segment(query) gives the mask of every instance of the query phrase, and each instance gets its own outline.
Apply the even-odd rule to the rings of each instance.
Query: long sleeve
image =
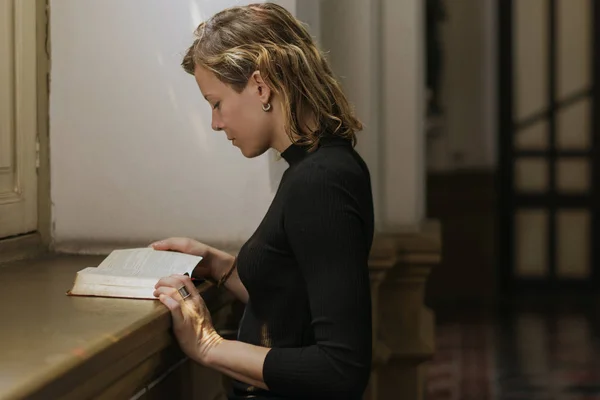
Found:
[[[313,164],[304,169],[293,184],[284,213],[284,229],[305,282],[311,315],[311,322],[316,344],[299,348],[273,348],[268,352],[263,369],[264,379],[271,391],[278,394],[311,398],[360,398],[368,382],[370,372],[372,344],[371,331],[371,304],[368,268],[368,258],[373,232],[371,192],[367,172],[342,174],[332,169]]]

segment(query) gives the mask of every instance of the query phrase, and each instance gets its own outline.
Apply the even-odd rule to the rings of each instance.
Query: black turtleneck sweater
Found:
[[[316,151],[308,152],[300,145],[292,145],[281,154],[289,165],[284,175],[271,205],[257,229],[238,253],[238,269],[240,278],[249,293],[249,298],[239,327],[238,340],[271,349],[264,360],[263,375],[269,392],[235,381],[232,399],[251,397],[255,399],[292,398],[360,399],[367,384],[370,372],[372,347],[370,286],[367,261],[373,239],[374,221],[370,177],[366,165],[347,140],[333,137],[325,137]]]

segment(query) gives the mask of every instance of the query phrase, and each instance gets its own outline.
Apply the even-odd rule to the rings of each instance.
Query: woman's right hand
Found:
[[[171,237],[153,243],[148,246],[158,250],[174,251],[203,257],[194,271],[192,276],[204,279],[211,278],[216,280],[220,277],[225,266],[233,262],[233,257],[227,253],[215,249],[205,244],[190,238],[178,237]]]

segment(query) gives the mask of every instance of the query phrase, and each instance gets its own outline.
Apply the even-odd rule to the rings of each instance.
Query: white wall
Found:
[[[57,250],[83,252],[102,251],[117,245],[141,244],[170,235],[192,236],[213,243],[243,241],[253,232],[269,205],[282,172],[287,166],[283,160],[277,161],[271,153],[249,161],[219,133],[210,130],[210,110],[192,78],[179,67],[182,55],[193,39],[192,32],[201,20],[225,7],[251,1],[215,0],[102,0],[50,0],[52,53],[50,103],[51,190],[53,222],[53,237]],[[295,7],[295,1],[280,1],[289,7]]]
[[[344,91],[355,110],[357,116],[363,124],[363,131],[358,133],[357,150],[364,159],[370,169],[375,209],[376,226],[381,226],[383,215],[381,208],[382,194],[380,165],[383,158],[381,146],[381,92],[379,86],[381,74],[380,49],[379,18],[379,6],[371,1],[361,0],[347,0],[343,2],[336,0],[323,0],[321,4],[321,40],[324,51],[334,73],[340,81]],[[357,58],[357,54],[363,55]]]
[[[424,145],[425,99],[424,95],[425,83],[425,61],[424,0],[380,0],[382,7],[382,80],[381,84],[382,94],[381,100],[383,137],[382,148],[385,160],[382,172],[382,181],[384,190],[382,208],[385,215],[384,220],[386,231],[417,230],[425,217],[425,162]]]
[[[340,79],[344,90],[364,125],[364,130],[359,133],[357,149],[367,163],[371,173],[375,204],[376,228],[381,232],[416,230],[424,219],[425,190],[424,179],[424,127],[423,94],[424,90],[423,21],[423,2],[419,0],[321,0],[321,37],[323,45],[334,72]]]
[[[289,9],[295,8],[297,18],[307,24],[309,31],[315,40],[320,44],[321,40],[321,4],[322,0],[304,0],[294,1],[294,4],[289,6],[285,4],[280,0],[279,3],[285,6]]]

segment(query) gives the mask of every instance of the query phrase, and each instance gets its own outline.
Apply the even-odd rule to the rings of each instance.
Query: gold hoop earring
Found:
[[[267,112],[270,111],[271,107],[271,103],[267,103],[265,106],[263,103],[262,107],[263,111]]]

